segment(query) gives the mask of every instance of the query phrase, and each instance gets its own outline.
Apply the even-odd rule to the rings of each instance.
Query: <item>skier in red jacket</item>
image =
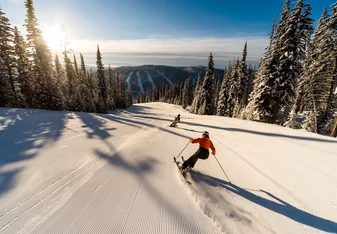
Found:
[[[212,142],[209,137],[209,133],[206,131],[202,134],[202,138],[190,139],[190,141],[192,144],[199,143],[199,148],[189,159],[184,162],[180,168],[180,170],[184,170],[188,167],[191,168],[193,168],[198,159],[202,159],[204,160],[208,158],[209,156],[209,149],[213,150],[212,151],[213,156],[214,155],[216,154],[216,150]]]

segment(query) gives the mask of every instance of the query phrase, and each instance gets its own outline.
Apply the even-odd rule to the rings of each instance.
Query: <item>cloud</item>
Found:
[[[126,40],[75,40],[71,41],[71,47],[76,53],[83,52],[87,64],[95,64],[96,58],[96,54],[97,45],[99,44],[103,59],[104,64],[110,64],[114,66],[140,65],[149,64],[156,64],[178,66],[207,65],[207,58],[210,52],[213,52],[216,68],[222,68],[230,62],[234,58],[241,57],[246,40],[248,44],[248,52],[247,61],[255,65],[259,63],[260,59],[269,43],[268,37],[252,37],[211,38],[164,38],[148,39]]]
[[[245,41],[248,41],[248,56],[252,58],[259,59],[262,55],[269,42],[268,37],[231,37],[229,38],[179,38],[169,39],[171,38],[163,39],[149,39],[127,40],[103,40],[99,41],[89,40],[78,40],[72,41],[72,47],[75,51],[88,52],[96,52],[96,46],[99,45],[102,52],[129,53],[147,56],[153,54],[160,56],[181,56],[179,57],[190,56],[197,57],[200,55],[204,56],[207,53],[211,52],[230,58],[241,56]]]

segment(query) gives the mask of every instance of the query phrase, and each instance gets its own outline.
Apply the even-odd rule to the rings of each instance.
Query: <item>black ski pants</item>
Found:
[[[208,150],[204,148],[199,148],[191,157],[182,164],[183,169],[187,168],[189,166],[191,168],[193,168],[198,160],[198,159],[202,159],[204,160],[208,158],[209,156],[209,150]]]

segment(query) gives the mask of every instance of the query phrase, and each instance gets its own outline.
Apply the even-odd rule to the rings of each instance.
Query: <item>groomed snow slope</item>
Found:
[[[190,233],[288,233],[337,233],[337,140],[305,132],[288,129],[277,126],[213,116],[200,116],[189,114],[175,106],[162,103],[133,105],[129,110],[117,111],[107,115],[0,108],[0,233]],[[230,185],[212,154],[207,161],[199,160],[194,171],[188,175],[191,185],[183,182],[171,158],[179,153],[191,137],[199,137],[203,130],[208,130],[217,149],[217,157],[232,181]],[[167,127],[177,113],[182,114],[182,122],[177,129]],[[197,149],[197,145],[189,145],[183,154],[186,158]]]

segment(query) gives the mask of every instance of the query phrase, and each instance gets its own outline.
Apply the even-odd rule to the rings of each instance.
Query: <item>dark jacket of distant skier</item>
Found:
[[[209,149],[213,150],[212,151],[213,156],[214,155],[216,154],[216,150],[211,140],[210,139],[209,134],[206,130],[202,135],[202,138],[190,139],[190,141],[192,144],[199,143],[199,148],[189,159],[184,162],[181,168],[181,170],[185,170],[187,167],[192,168],[196,165],[194,164],[199,160],[197,159],[202,159],[204,160],[208,158],[209,156]]]
[[[171,125],[169,126],[171,127],[175,127],[179,122],[180,124],[180,114],[178,114],[175,118],[175,119]]]

